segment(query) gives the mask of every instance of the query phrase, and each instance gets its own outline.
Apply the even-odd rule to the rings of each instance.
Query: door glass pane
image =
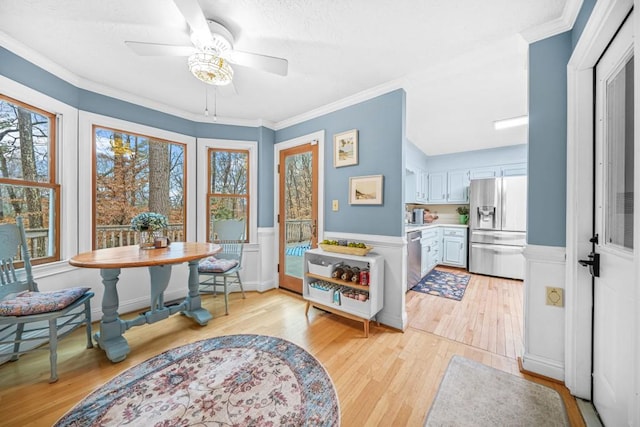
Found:
[[[606,126],[605,141],[606,157],[605,172],[606,176],[605,235],[606,244],[618,246],[628,249],[633,249],[634,156],[634,123],[633,119],[634,109],[633,97],[634,85],[633,57],[631,57],[622,69],[607,82],[606,97]]]
[[[311,247],[312,225],[312,152],[300,153],[286,157],[285,164],[284,190],[285,216],[285,271],[287,275],[302,278],[303,274],[303,254]]]

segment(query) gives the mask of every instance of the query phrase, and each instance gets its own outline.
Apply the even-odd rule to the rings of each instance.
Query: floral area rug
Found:
[[[333,383],[323,366],[309,353],[295,344],[278,338],[259,335],[230,335],[196,342],[164,352],[122,373],[89,395],[60,419],[55,426],[282,426],[335,426],[340,424],[339,404]]]
[[[471,276],[463,273],[452,273],[433,269],[428,275],[421,279],[419,283],[410,290],[460,301],[463,297]]]

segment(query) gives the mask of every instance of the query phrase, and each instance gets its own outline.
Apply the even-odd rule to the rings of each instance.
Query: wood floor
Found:
[[[230,296],[230,315],[224,316],[223,298],[204,297],[204,306],[214,314],[214,319],[202,328],[186,317],[175,315],[165,321],[133,328],[125,333],[132,351],[122,363],[111,363],[100,349],[85,349],[83,331],[77,330],[59,344],[58,372],[60,379],[56,384],[48,384],[49,371],[47,351],[28,353],[17,362],[0,365],[0,423],[4,426],[49,426],[90,392],[121,372],[165,350],[191,342],[215,336],[246,333],[271,335],[289,340],[305,348],[323,363],[333,380],[340,402],[342,426],[422,426],[451,355],[458,354],[521,377],[516,360],[411,327],[403,333],[389,328],[372,325],[369,338],[364,339],[360,323],[312,309],[305,318],[305,302],[299,297],[284,291],[274,290],[261,294],[248,292],[245,301],[237,293]],[[558,390],[564,398],[572,425],[584,425],[574,400],[565,388],[555,383],[536,380]],[[419,304],[414,304],[412,315],[417,314]]]
[[[410,327],[429,332],[500,355],[515,359],[522,353],[523,310],[523,282],[521,281],[471,274],[471,278],[461,302],[423,293],[409,291],[405,299]],[[464,270],[439,266],[438,270],[460,273]]]

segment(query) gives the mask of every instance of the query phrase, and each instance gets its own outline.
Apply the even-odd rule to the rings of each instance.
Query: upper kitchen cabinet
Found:
[[[438,172],[434,173],[428,173],[428,203],[436,204],[439,203],[446,203],[447,197],[447,172]]]
[[[455,171],[449,171],[447,174],[447,203],[469,203],[469,198],[468,194],[469,186],[469,177],[470,175],[469,170],[459,170]]]
[[[427,173],[420,169],[411,167],[406,169],[405,182],[405,203],[411,203],[422,204],[427,202]]]
[[[469,170],[455,170],[453,171],[428,173],[428,203],[434,204],[459,203],[468,203]]]
[[[474,168],[470,170],[470,179],[479,179],[499,177],[501,172],[499,167],[493,166],[488,167]]]
[[[501,176],[523,176],[527,175],[527,163],[516,163],[518,164],[500,165]]]

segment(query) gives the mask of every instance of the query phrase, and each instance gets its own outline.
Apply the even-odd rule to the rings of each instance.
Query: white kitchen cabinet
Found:
[[[469,181],[469,170],[455,170],[451,171],[430,173],[428,176],[428,203],[438,204],[439,203],[469,203],[468,195]]]
[[[330,252],[318,248],[309,250],[304,253],[303,298],[307,301],[306,314],[308,314],[310,306],[315,306],[323,310],[363,323],[365,338],[369,333],[369,323],[384,306],[384,258],[380,255],[372,253],[362,256]],[[361,270],[368,269],[369,273],[369,285],[364,285],[331,277],[333,270],[338,264],[347,265],[351,267],[357,267]],[[363,301],[344,296],[352,292],[358,292],[366,295],[369,298]],[[310,273],[310,262],[315,271]],[[328,286],[332,289],[322,289]]]
[[[501,168],[501,176],[522,176],[527,175],[527,163],[516,163],[518,164],[501,165],[500,170]]]
[[[417,176],[415,171],[407,168],[405,174],[405,203],[417,203]]]
[[[405,180],[405,203],[412,203],[421,204],[427,202],[427,178],[428,174],[420,169],[417,168],[413,169],[406,169]]]
[[[467,229],[460,227],[446,227],[442,229],[443,234],[442,243],[443,241],[442,256],[442,263],[440,264],[465,268],[467,267]]]
[[[435,173],[428,173],[428,203],[446,203],[447,195],[447,172],[437,172]]]
[[[469,203],[469,197],[468,193],[470,180],[469,179],[469,170],[458,170],[456,171],[451,171],[447,172],[447,203]]]
[[[441,257],[440,253],[441,243],[441,231],[439,227],[428,229],[422,231],[421,245],[422,245],[421,272],[422,278],[426,275],[438,264]]]
[[[501,176],[501,171],[500,167],[494,166],[489,167],[475,168],[470,170],[470,179],[477,179],[492,178]]]

